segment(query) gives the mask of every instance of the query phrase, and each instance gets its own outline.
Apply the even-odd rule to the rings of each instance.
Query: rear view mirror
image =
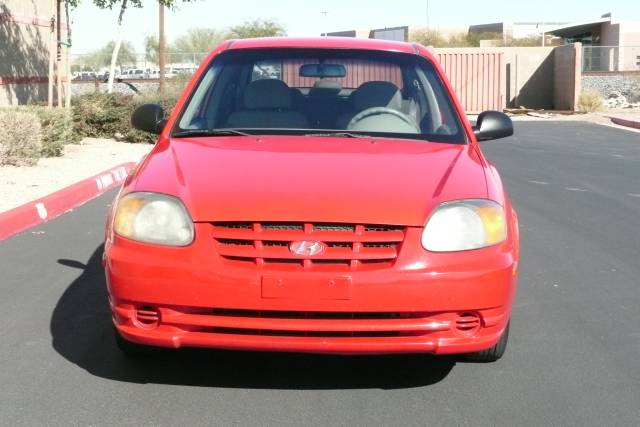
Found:
[[[346,76],[346,69],[344,65],[338,64],[332,64],[305,64],[300,67],[299,72],[300,77],[328,78],[340,78]]]
[[[162,131],[166,123],[165,114],[163,108],[157,104],[144,104],[136,108],[132,115],[131,120],[132,125],[135,129],[156,134],[160,134]]]
[[[510,118],[504,113],[497,111],[485,111],[478,116],[476,124],[474,128],[474,133],[479,141],[492,140],[507,137],[513,135],[513,124]]]

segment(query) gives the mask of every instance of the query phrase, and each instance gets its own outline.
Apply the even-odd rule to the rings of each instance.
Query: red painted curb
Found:
[[[126,178],[129,172],[135,167],[136,163],[129,161],[89,178],[83,180],[39,199],[30,202],[0,214],[0,241],[5,239],[29,228],[51,220],[121,184]]]
[[[618,125],[632,128],[636,129],[640,129],[640,121],[620,118],[619,117],[609,116],[610,120],[614,123]]]

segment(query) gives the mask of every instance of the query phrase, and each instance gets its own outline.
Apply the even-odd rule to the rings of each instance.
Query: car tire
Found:
[[[128,357],[135,358],[140,358],[149,356],[155,351],[154,347],[139,344],[129,341],[122,337],[114,326],[114,332],[116,344],[120,351]]]
[[[497,343],[493,346],[488,349],[481,351],[465,355],[465,358],[467,361],[483,363],[494,362],[502,357],[506,350],[509,335],[510,321],[506,327],[502,335]]]

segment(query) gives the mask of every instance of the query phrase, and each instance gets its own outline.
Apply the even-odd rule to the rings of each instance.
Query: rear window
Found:
[[[190,130],[236,130],[253,134],[315,134],[319,132],[341,132],[381,137],[398,137],[456,143],[465,143],[464,133],[450,98],[432,64],[421,56],[394,52],[320,49],[248,49],[225,52],[214,59],[196,86],[178,120],[174,133],[184,134]]]

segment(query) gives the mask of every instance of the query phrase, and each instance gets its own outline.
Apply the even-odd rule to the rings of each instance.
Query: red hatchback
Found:
[[[517,282],[518,248],[518,219],[495,168],[484,157],[477,141],[508,136],[514,132],[509,118],[498,112],[484,112],[472,128],[437,62],[426,48],[414,44],[343,38],[296,39],[284,38],[229,41],[216,48],[202,65],[168,119],[159,105],[141,105],[131,118],[135,128],[160,134],[156,146],[125,182],[107,222],[105,261],[109,295],[118,344],[125,352],[134,353],[153,347],[203,347],[229,349],[351,354],[419,353],[464,354],[481,361],[497,360],[505,350]]]

